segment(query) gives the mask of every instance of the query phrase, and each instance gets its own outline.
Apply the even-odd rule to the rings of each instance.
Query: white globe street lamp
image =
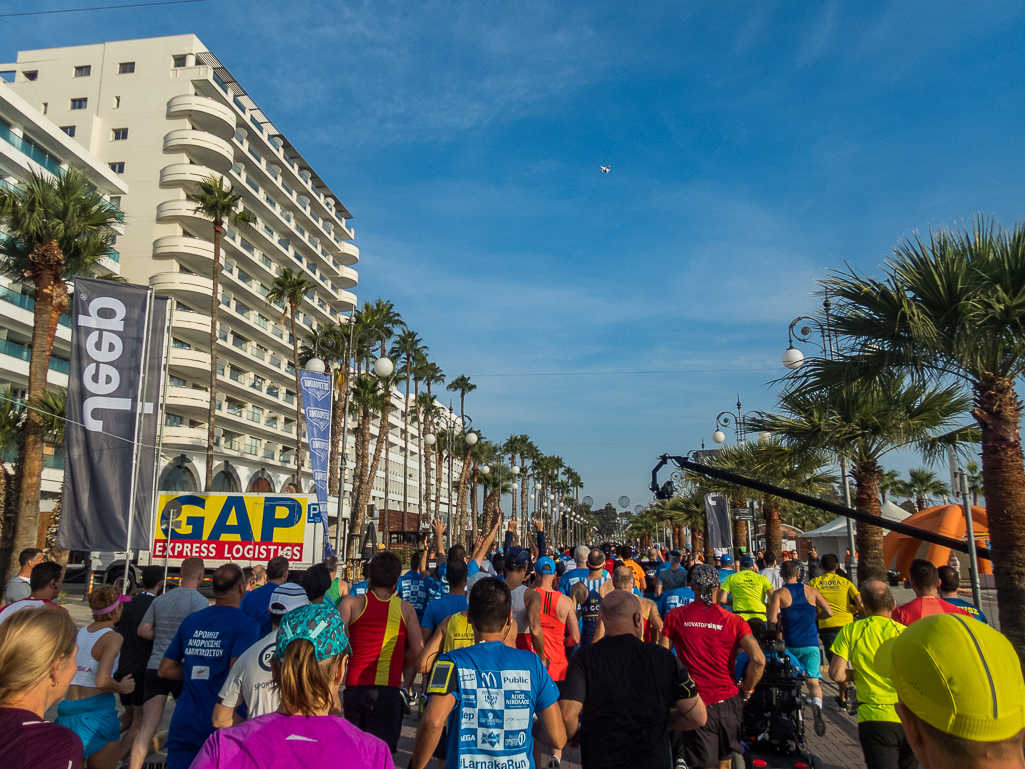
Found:
[[[714,442],[720,444],[724,443],[726,439],[726,435],[722,431],[717,429],[713,434],[712,438]]]
[[[373,366],[375,374],[379,377],[382,378],[390,376],[394,370],[394,364],[388,357],[383,357],[376,360]]]
[[[519,484],[517,483],[513,483],[511,488],[515,491],[519,489]]]
[[[305,364],[305,370],[312,373],[323,374],[326,370],[326,365],[323,360],[317,357],[313,357]]]
[[[511,471],[514,476],[519,475],[521,471],[520,467],[516,465],[512,465],[511,470]]]
[[[549,496],[549,500],[553,500],[555,499],[555,495],[554,494],[550,494]]]
[[[767,444],[771,442],[771,433],[766,431],[758,432],[757,439],[759,444],[763,445]]]
[[[490,474],[491,470],[490,466],[486,464],[481,467],[481,472],[485,475],[486,475]]]
[[[530,494],[529,497],[530,500],[534,500],[535,498],[535,494]]]
[[[478,437],[476,433],[472,431],[465,434],[465,441],[467,445],[471,446],[475,445],[478,441]]]
[[[796,370],[804,363],[804,356],[802,352],[791,344],[782,356],[782,362],[785,367],[790,370]]]
[[[428,446],[433,446],[436,442],[436,436],[432,433],[427,433],[424,437],[424,443]]]
[[[535,483],[534,488],[534,489],[538,491],[542,489],[542,484],[538,483]]]

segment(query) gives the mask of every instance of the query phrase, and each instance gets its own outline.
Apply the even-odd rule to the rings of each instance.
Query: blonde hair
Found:
[[[116,603],[120,595],[118,588],[113,585],[103,585],[88,594],[87,599],[90,607],[93,611],[93,617],[94,621],[107,621],[113,616],[114,612],[107,612],[103,614],[97,614],[96,612],[110,607]]]
[[[285,659],[280,662],[275,654],[271,661],[272,680],[279,690],[282,708],[285,714],[311,716],[331,706],[335,689],[334,678],[343,655],[339,655],[324,661],[317,661],[313,644],[305,639],[296,639],[289,643],[285,651]]]
[[[44,607],[22,610],[7,618],[0,626],[0,703],[6,702],[10,698],[27,690],[48,674],[57,662],[63,658],[74,657],[77,641],[77,630],[73,621],[65,610]]]

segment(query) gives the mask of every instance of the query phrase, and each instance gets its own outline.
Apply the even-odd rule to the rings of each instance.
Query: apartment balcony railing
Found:
[[[31,140],[15,134],[12,128],[4,122],[0,122],[0,138],[6,142],[54,175],[58,175],[61,171],[61,163],[57,158]]]
[[[28,347],[9,340],[0,340],[0,354],[5,354],[27,362],[31,362],[31,351]],[[49,369],[65,374],[68,374],[70,370],[70,361],[51,355],[49,363]]]
[[[6,287],[0,287],[0,300],[17,306],[30,312],[34,312],[34,299],[25,295],[17,293]],[[58,324],[67,327],[71,327],[71,315],[63,314],[58,317]]]

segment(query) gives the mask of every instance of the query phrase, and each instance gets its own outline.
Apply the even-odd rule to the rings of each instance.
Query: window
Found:
[[[36,81],[38,78],[38,71],[24,71],[23,75],[26,81]]]
[[[88,102],[87,96],[80,98],[75,98],[71,99],[70,110],[83,110],[87,108]]]
[[[123,62],[119,64],[118,74],[131,74],[135,72],[135,61],[131,62]]]
[[[121,206],[122,196],[111,196],[109,200],[112,206],[120,208]]]
[[[187,55],[177,55],[172,57],[172,68],[182,68],[186,66],[187,59]]]
[[[44,101],[41,105],[41,113],[45,116],[48,112],[48,103]]]
[[[74,77],[78,78],[81,77],[87,77],[91,75],[91,65],[85,65],[83,66],[76,66],[74,69]]]
[[[114,173],[119,174],[123,174],[125,170],[125,164],[122,160],[121,162],[117,162],[109,163],[109,167]]]
[[[181,349],[188,350],[192,349],[191,345],[186,342],[176,338],[172,338],[172,348],[177,349]]]
[[[113,102],[113,109],[118,109],[120,106],[120,96],[115,96]]]
[[[182,378],[173,375],[169,375],[169,382],[170,386],[182,388],[186,387],[186,380]]]
[[[62,126],[61,129],[64,132],[70,137],[75,137],[76,130],[76,126],[73,125],[69,126]]]
[[[128,136],[128,128],[117,128],[113,129],[112,136],[112,141],[118,141],[127,140]]]
[[[182,417],[169,413],[165,413],[165,425],[171,427],[181,427],[183,423]]]

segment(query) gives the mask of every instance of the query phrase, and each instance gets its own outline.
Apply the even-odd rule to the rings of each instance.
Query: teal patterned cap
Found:
[[[288,646],[293,640],[306,639],[313,644],[317,661],[323,661],[347,652],[349,648],[349,643],[344,630],[344,625],[336,608],[329,603],[307,605],[294,609],[283,616],[279,626],[276,642],[276,655],[279,660],[283,660]]]

